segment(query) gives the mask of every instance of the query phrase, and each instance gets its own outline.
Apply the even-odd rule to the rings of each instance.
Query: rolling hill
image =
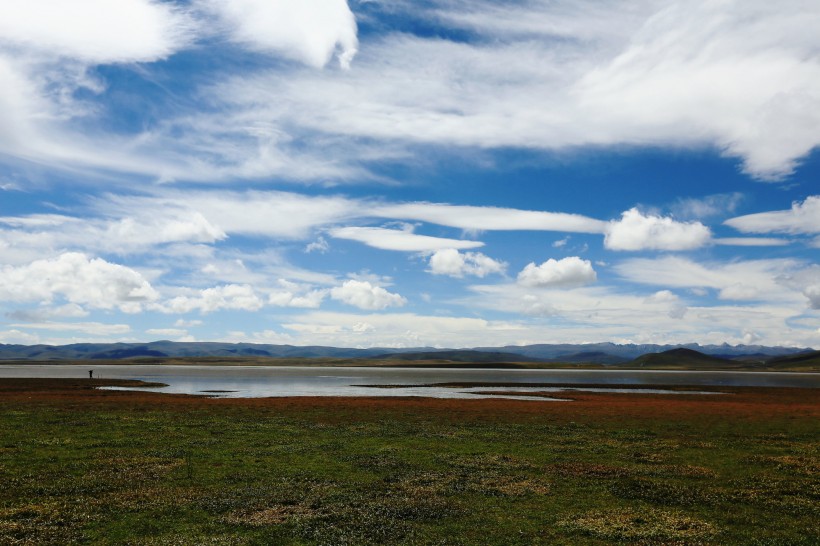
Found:
[[[771,358],[766,361],[766,367],[770,369],[796,371],[809,371],[820,370],[820,351],[809,351],[795,354]]]
[[[716,369],[741,368],[745,366],[743,362],[716,357],[688,348],[678,348],[656,353],[648,353],[622,365],[623,367],[636,368],[665,369]]]
[[[446,349],[426,347],[406,348],[350,348],[214,342],[176,342],[163,340],[147,343],[82,343],[59,346],[45,345],[0,345],[0,361],[36,361],[40,362],[90,360],[123,361],[148,358],[160,363],[165,359],[215,359],[227,362],[253,361],[259,365],[267,359],[309,359],[333,361],[343,359],[347,364],[400,366],[423,362],[427,365],[446,362],[451,365],[485,367],[513,367],[608,366],[622,368],[691,369],[729,369],[820,370],[820,351],[783,347],[713,345],[705,346],[694,345],[674,346],[600,343],[592,344],[544,344],[466,349]]]

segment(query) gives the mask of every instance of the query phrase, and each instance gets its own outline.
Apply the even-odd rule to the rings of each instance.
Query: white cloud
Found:
[[[244,116],[252,110],[258,118],[299,126],[307,131],[404,144],[420,143],[488,148],[514,146],[553,149],[616,145],[684,147],[712,146],[742,160],[748,173],[765,179],[786,176],[819,141],[820,65],[814,55],[819,9],[798,0],[775,5],[764,1],[702,2],[613,2],[604,7],[600,2],[551,2],[548,7],[533,3],[501,7],[487,2],[450,11],[487,22],[497,17],[496,24],[471,24],[479,33],[472,43],[394,34],[367,43],[357,59],[356,70],[342,76],[332,73],[269,74],[227,82],[214,93],[231,97],[231,104]],[[497,22],[520,17],[529,30],[521,34],[501,29]],[[416,8],[412,15],[422,18],[431,14]],[[350,151],[341,145],[335,155],[340,158]],[[546,21],[540,33],[533,21]],[[514,11],[511,17],[499,17],[498,12]],[[440,24],[440,10],[432,13]]]
[[[226,34],[243,48],[294,58],[314,67],[322,66],[336,53],[345,67],[357,50],[356,20],[344,0],[281,1],[245,0],[200,0],[184,8],[165,2],[124,0],[115,7],[101,0],[80,0],[68,3],[7,1],[0,9],[0,80],[0,152],[60,167],[82,167],[145,174],[167,180],[267,179],[274,174],[300,180],[361,180],[367,164],[385,159],[413,162],[419,152],[418,144],[480,148],[575,149],[588,146],[712,147],[742,160],[746,171],[759,178],[786,177],[820,141],[820,64],[816,55],[820,7],[801,0],[631,2],[570,1],[507,3],[481,2],[412,7],[413,17],[469,29],[472,41],[458,41],[386,31],[369,35],[353,70],[316,70],[288,64],[248,71],[189,93],[191,108],[147,120],[141,133],[113,132],[103,113],[109,105],[104,82],[89,76],[95,64],[160,60],[204,37],[193,54],[207,56]],[[68,56],[71,62],[47,63],[42,57]],[[91,91],[83,101],[74,96],[77,88]]]
[[[116,245],[127,248],[131,247],[142,248],[154,245],[177,242],[206,243],[212,243],[226,238],[226,234],[221,229],[210,222],[200,213],[194,211],[178,211],[178,213],[169,217],[159,217],[155,214],[151,215],[144,213],[135,217],[127,217],[106,225],[104,233],[98,233],[105,240],[115,241]]]
[[[342,67],[348,68],[358,48],[356,20],[345,0],[309,0],[287,1],[245,0],[203,0],[203,5],[223,18],[230,26],[233,39],[248,48],[264,52],[272,52],[296,59],[317,68],[323,67],[335,52]]]
[[[803,291],[803,293],[809,300],[811,309],[820,309],[820,283],[806,287]]]
[[[675,294],[668,290],[661,290],[647,297],[646,301],[654,303],[660,303],[679,302],[679,297]]]
[[[624,212],[620,220],[611,221],[607,229],[604,243],[606,248],[613,250],[687,250],[701,247],[709,241],[711,234],[710,229],[699,222],[679,222],[670,218],[653,215],[644,215],[636,207]]]
[[[789,239],[773,238],[751,237],[741,237],[739,238],[715,238],[711,241],[713,244],[727,246],[749,246],[753,247],[762,246],[786,246],[792,243]]]
[[[619,343],[743,343],[750,332],[758,335],[757,342],[770,345],[813,346],[820,342],[816,327],[793,328],[789,325],[795,315],[796,308],[791,303],[747,306],[684,307],[685,302],[668,300],[654,301],[646,295],[622,294],[609,289],[588,287],[569,290],[531,290],[516,284],[476,287],[476,295],[462,302],[472,316],[440,316],[408,313],[368,314],[321,312],[304,313],[283,324],[288,334],[276,332],[253,334],[242,339],[283,343],[329,345],[353,347],[415,347],[424,346],[447,347],[467,347],[546,343],[581,343],[608,340]],[[489,320],[474,316],[479,309],[520,313],[535,302],[553,305],[553,313],[536,313],[522,320]],[[525,300],[524,295],[533,295],[533,300]]]
[[[312,242],[305,246],[304,252],[306,253],[317,252],[321,254],[326,253],[329,249],[329,245],[325,238],[320,236],[317,240]]]
[[[19,217],[0,217],[0,236],[23,256],[31,252],[37,253],[54,252],[68,249],[95,253],[108,252],[121,255],[154,251],[158,246],[181,243],[192,244],[206,244],[225,239],[228,235],[198,212],[170,207],[137,207],[130,214],[112,218],[88,216],[84,218],[54,214]],[[3,224],[12,229],[2,229]]]
[[[623,277],[633,282],[649,285],[682,288],[710,288],[718,291],[718,298],[725,300],[753,300],[773,302],[800,302],[799,290],[789,286],[788,279],[803,270],[802,264],[796,261],[783,259],[761,260],[703,264],[679,257],[666,257],[657,259],[632,259],[623,261],[614,267],[615,271]]]
[[[176,296],[157,308],[163,312],[170,313],[187,313],[197,310],[204,314],[225,309],[230,310],[257,311],[263,307],[263,302],[256,294],[251,286],[245,285],[228,284],[200,290],[192,295]]]
[[[527,315],[533,317],[520,324],[523,332],[508,334],[508,339],[528,339],[519,343],[575,343],[609,341],[617,343],[727,343],[734,344],[743,343],[747,332],[758,333],[762,345],[813,346],[820,342],[814,327],[795,324],[794,319],[805,314],[805,299],[798,293],[780,298],[785,292],[781,286],[780,294],[763,302],[744,301],[737,304],[717,304],[695,305],[663,290],[653,293],[632,293],[608,286],[595,286],[555,290],[533,289],[517,284],[473,286],[474,295],[456,301],[472,312],[483,309]],[[808,324],[817,325],[817,316],[809,314]]]
[[[51,0],[12,0],[0,3],[0,45],[32,50],[44,55],[76,58],[88,62],[100,63],[150,61],[165,58],[190,42],[193,36],[192,20],[181,10],[170,4],[147,0],[117,0],[116,4],[103,0],[73,0],[69,2],[55,2]]]
[[[820,195],[808,196],[803,202],[795,202],[789,210],[766,212],[747,215],[733,218],[723,223],[745,233],[775,233],[798,234],[815,234],[820,233]]]
[[[289,339],[325,345],[372,347],[417,347],[424,346],[447,347],[463,347],[506,342],[522,334],[525,328],[512,322],[492,321],[471,317],[445,317],[407,313],[371,314],[367,315],[325,312],[312,312],[297,317],[282,326],[293,333]]]
[[[35,322],[43,322],[50,321],[56,318],[78,318],[88,316],[90,312],[75,303],[69,303],[57,307],[41,306],[34,309],[23,309],[14,311],[6,314],[10,319],[18,321]]]
[[[179,329],[183,329],[192,327],[201,326],[204,322],[200,320],[189,320],[179,319],[175,321],[174,326]]]
[[[79,253],[64,253],[56,258],[47,260],[38,260],[22,267],[4,266],[0,271],[0,299],[15,302],[37,302],[48,304],[60,297],[72,304],[102,309],[117,308],[125,312],[139,312],[144,304],[157,300],[159,295],[141,274],[127,267],[111,263],[99,258],[91,258]]]
[[[430,252],[438,250],[451,248],[458,249],[467,249],[480,247],[485,245],[481,242],[435,237],[416,234],[411,231],[371,227],[343,227],[330,229],[328,233],[333,237],[357,241],[372,247],[381,249],[410,252]]]
[[[519,230],[556,231],[583,233],[603,233],[607,223],[595,219],[575,214],[524,210],[494,207],[465,206],[431,203],[407,203],[402,204],[373,207],[370,212],[373,216],[388,218],[421,221],[471,231]]]
[[[13,330],[0,331],[0,343],[13,344],[18,344],[31,345],[39,343],[41,341],[38,335],[27,332],[24,332],[18,329],[11,329]]]
[[[185,336],[188,334],[187,330],[175,328],[160,328],[156,329],[147,329],[145,332],[150,335],[155,336],[160,336],[166,338],[180,338]]]
[[[328,290],[311,290],[300,293],[296,293],[286,290],[278,290],[269,293],[268,303],[275,306],[282,307],[307,308],[319,308],[323,300],[328,294]]]
[[[315,227],[341,222],[348,218],[361,216],[365,205],[356,201],[341,197],[327,196],[310,196],[292,192],[262,191],[233,192],[229,191],[194,191],[186,192],[168,191],[157,195],[140,197],[111,195],[97,203],[98,210],[108,215],[119,214],[125,216],[132,214],[134,210],[149,210],[156,218],[165,215],[194,217],[200,216],[216,230],[224,230],[226,234],[259,235],[288,239],[302,239],[308,236]]]
[[[381,310],[391,307],[400,307],[406,304],[406,299],[399,294],[391,293],[381,287],[372,285],[369,281],[347,280],[340,286],[331,289],[331,297],[344,303],[366,310]]]
[[[44,322],[42,323],[13,324],[10,326],[24,328],[63,332],[79,332],[86,335],[103,336],[121,335],[131,332],[130,326],[126,324],[110,324],[95,322]]]
[[[737,192],[731,193],[709,195],[702,198],[680,198],[670,207],[675,216],[684,219],[692,219],[699,220],[724,215],[732,214],[744,200],[744,194]]]
[[[490,274],[503,274],[506,269],[507,264],[493,259],[481,253],[470,252],[462,253],[453,248],[438,250],[429,257],[430,272],[437,275],[445,275],[458,278],[468,275],[480,277],[484,277]]]
[[[561,260],[549,259],[540,265],[533,263],[528,264],[519,274],[517,280],[521,285],[533,287],[576,287],[592,283],[597,280],[597,275],[589,260],[583,260],[578,257],[568,257]]]
[[[798,1],[772,4],[764,0],[736,2],[687,1],[663,3],[631,37],[630,43],[611,60],[586,74],[575,86],[587,113],[594,118],[601,115],[614,134],[599,134],[605,141],[615,135],[631,141],[708,142],[743,160],[747,171],[762,178],[777,178],[790,174],[798,160],[818,144],[818,113],[820,65],[811,53],[817,46],[817,36],[809,30],[820,22],[820,8]]]

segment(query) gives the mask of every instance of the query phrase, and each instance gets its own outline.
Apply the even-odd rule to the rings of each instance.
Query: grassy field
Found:
[[[223,400],[180,396],[92,390],[80,380],[0,380],[0,544],[579,544],[818,544],[820,515],[820,403],[816,391],[797,389],[733,389],[720,396],[574,393],[575,401],[558,403],[493,400],[335,399]]]

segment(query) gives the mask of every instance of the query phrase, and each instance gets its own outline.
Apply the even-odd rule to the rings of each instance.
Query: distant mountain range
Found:
[[[817,364],[818,352],[794,347],[770,347],[754,345],[671,345],[598,343],[592,344],[545,344],[464,349],[410,348],[406,349],[378,348],[359,349],[317,346],[302,346],[238,343],[157,341],[148,343],[88,343],[57,346],[45,345],[0,345],[0,360],[9,361],[113,360],[135,359],[156,361],[168,358],[216,358],[229,359],[302,358],[383,360],[388,365],[426,361],[482,365],[507,364],[556,363],[658,368],[670,367],[705,368],[722,368],[766,366],[809,368]]]

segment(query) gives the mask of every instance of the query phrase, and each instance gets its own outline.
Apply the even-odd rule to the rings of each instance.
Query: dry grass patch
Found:
[[[257,510],[237,510],[229,513],[221,518],[224,523],[257,527],[282,524],[294,518],[301,518],[315,516],[317,511],[308,507],[300,505],[278,505]]]
[[[598,463],[574,462],[557,463],[548,467],[560,475],[564,476],[586,478],[610,478],[625,477],[629,475],[629,470],[625,468],[616,466]]]
[[[655,509],[647,509],[639,511],[623,509],[593,511],[561,520],[558,525],[565,529],[605,540],[648,544],[667,543],[671,541],[696,542],[713,538],[717,533],[716,528],[711,524],[676,511],[667,511]]]

